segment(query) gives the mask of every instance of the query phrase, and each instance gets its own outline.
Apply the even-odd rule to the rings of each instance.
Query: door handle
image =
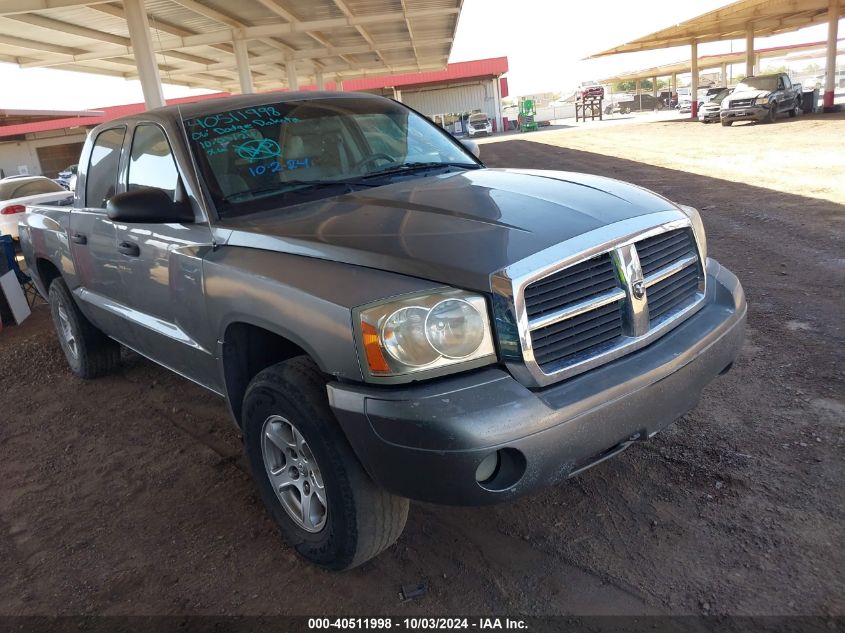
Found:
[[[83,234],[75,233],[71,235],[71,241],[76,244],[84,245],[87,244],[87,237]]]
[[[119,252],[125,255],[129,256],[136,257],[140,255],[140,249],[138,245],[132,242],[124,241],[119,243],[117,248]]]

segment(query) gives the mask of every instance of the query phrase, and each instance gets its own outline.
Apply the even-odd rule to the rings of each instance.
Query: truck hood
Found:
[[[724,103],[726,103],[730,101],[746,99],[764,98],[768,97],[771,93],[770,91],[762,90],[749,90],[745,91],[732,93],[726,97]]]
[[[604,177],[557,171],[482,169],[406,180],[383,186],[221,221],[217,226],[219,239],[230,246],[257,248],[320,258],[399,273],[481,292],[490,289],[490,275],[539,251],[604,226],[639,216],[679,209],[663,197],[633,185]]]

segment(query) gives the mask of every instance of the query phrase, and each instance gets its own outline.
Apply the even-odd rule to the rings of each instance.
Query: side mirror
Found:
[[[195,218],[188,204],[182,203],[174,203],[164,190],[151,187],[143,187],[116,195],[107,202],[106,212],[109,219],[129,223],[172,223],[193,222]]]
[[[461,140],[462,145],[476,157],[480,159],[480,149],[478,145],[475,141],[466,139]]]

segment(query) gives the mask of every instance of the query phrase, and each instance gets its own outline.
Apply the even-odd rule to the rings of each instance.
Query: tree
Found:
[[[768,66],[761,74],[775,74],[780,73],[789,74],[790,70],[787,66],[783,65],[776,67]]]

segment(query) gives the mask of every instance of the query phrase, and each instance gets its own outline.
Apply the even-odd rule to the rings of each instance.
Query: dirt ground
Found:
[[[483,144],[482,157],[491,166],[581,170],[632,181],[703,210],[711,255],[736,272],[746,287],[750,307],[748,341],[734,370],[708,387],[697,409],[663,433],[567,483],[506,506],[456,509],[412,503],[407,529],[397,545],[376,560],[343,575],[320,571],[299,560],[278,538],[244,469],[239,442],[222,400],[136,356],[128,355],[119,374],[89,383],[78,380],[68,372],[43,305],[23,326],[6,328],[0,336],[0,614],[571,614],[845,614],[843,457],[845,416],[844,313],[845,119],[840,116],[732,128],[668,122],[541,132]],[[427,582],[426,595],[404,603],[399,596],[401,584]]]

